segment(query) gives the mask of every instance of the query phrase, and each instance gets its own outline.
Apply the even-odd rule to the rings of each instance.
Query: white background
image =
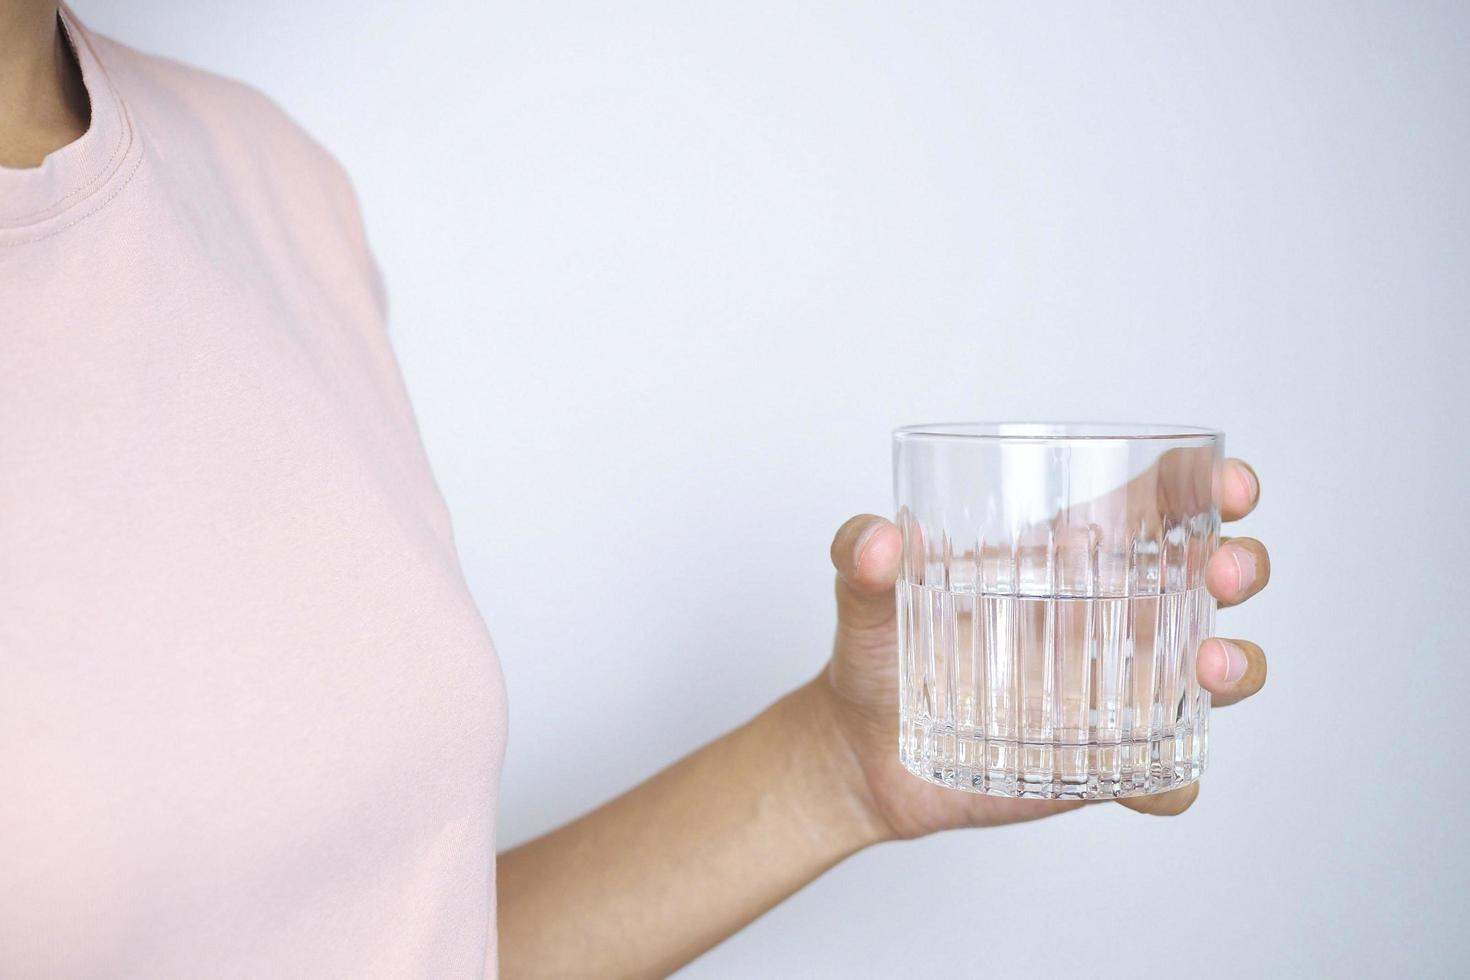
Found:
[[[1171,821],[1100,807],[1047,822],[880,847],[848,862],[685,971],[687,978],[965,976],[1435,976],[1468,970],[1467,670],[1465,381],[1470,329],[1470,10],[1453,4],[534,4],[85,0],[76,8],[94,30],[258,85],[322,140],[353,174],[393,301],[393,333],[435,468],[454,514],[466,573],[498,643],[511,693],[511,737],[501,805],[502,844],[513,845],[585,810],[743,719],[818,670],[831,640],[828,539],[851,512],[890,510],[888,429],[904,422],[978,418],[1138,419],[1218,425],[1264,478],[1264,502],[1242,529],[1269,542],[1276,565],[1270,590],[1220,621],[1224,633],[1258,639],[1274,658],[1267,692],[1214,718],[1211,769],[1195,809]]]

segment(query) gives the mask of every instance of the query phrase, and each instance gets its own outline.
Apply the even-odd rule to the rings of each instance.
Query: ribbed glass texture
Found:
[[[906,427],[894,433],[895,488],[904,548],[899,586],[900,754],[905,767],[920,778],[961,790],[1014,797],[1088,799],[1138,795],[1176,788],[1198,779],[1207,761],[1209,693],[1199,686],[1194,669],[1198,647],[1212,631],[1215,603],[1205,588],[1205,563],[1218,545],[1222,433],[1192,427],[1063,423],[965,423]]]

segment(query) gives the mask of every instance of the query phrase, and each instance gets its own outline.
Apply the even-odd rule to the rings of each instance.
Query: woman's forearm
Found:
[[[863,800],[863,778],[857,761],[838,734],[827,689],[820,682],[806,685],[767,708],[760,715],[580,819],[501,855],[498,872],[499,944],[502,972],[509,978],[664,976],[730,935],[843,858],[885,837],[886,829]]]

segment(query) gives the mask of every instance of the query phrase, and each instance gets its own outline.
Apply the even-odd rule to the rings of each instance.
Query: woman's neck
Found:
[[[90,116],[89,104],[79,68],[58,21],[57,0],[0,0],[0,166],[15,168],[37,167],[48,154],[79,138],[86,130]]]

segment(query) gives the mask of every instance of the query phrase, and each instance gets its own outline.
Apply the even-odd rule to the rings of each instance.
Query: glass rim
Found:
[[[927,439],[1006,443],[1135,442],[1184,442],[1217,441],[1223,437],[1223,430],[1199,426],[1151,423],[1051,421],[975,421],[930,423],[901,426],[892,431],[895,442]]]

